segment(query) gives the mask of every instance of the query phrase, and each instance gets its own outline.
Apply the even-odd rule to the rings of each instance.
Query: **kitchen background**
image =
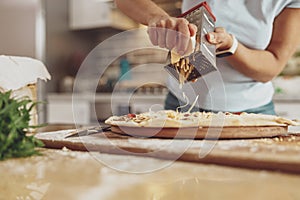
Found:
[[[0,54],[27,56],[42,60],[46,65],[52,77],[51,81],[45,84],[39,83],[39,98],[47,100],[48,104],[40,109],[40,120],[52,123],[73,123],[72,104],[72,91],[74,79],[81,64],[90,51],[103,41],[108,38],[126,30],[141,27],[126,17],[114,6],[113,1],[104,0],[0,0],[0,23],[1,27],[0,36]],[[154,105],[158,107],[162,107],[166,93],[165,82],[166,71],[159,67],[148,67],[146,72],[136,68],[118,89],[119,93],[115,96],[116,102],[111,104],[111,93],[118,78],[127,70],[146,63],[166,63],[166,51],[155,49],[145,49],[130,52],[111,63],[100,80],[95,97],[95,106],[92,102],[93,96],[82,91],[76,103],[78,117],[75,122],[84,124],[93,123],[106,118],[113,112],[120,114],[128,112],[144,112]],[[300,47],[299,50],[289,62],[281,75],[273,81],[276,94],[274,98],[277,114],[294,119],[300,119],[300,87],[300,60]],[[176,17],[180,12],[181,0],[154,0],[171,15]],[[112,58],[118,48],[119,44],[126,42],[121,38],[112,42],[110,47],[104,52],[99,52],[98,64],[101,68],[101,63]],[[154,77],[155,84],[140,85],[139,80],[146,76]],[[145,35],[136,34],[134,42],[142,44],[148,39]],[[130,99],[130,106],[124,106],[124,100],[128,99],[128,92],[134,89],[135,93]],[[97,114],[93,114],[94,109]]]

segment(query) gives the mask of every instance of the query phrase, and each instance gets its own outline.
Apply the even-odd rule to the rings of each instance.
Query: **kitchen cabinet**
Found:
[[[149,107],[153,110],[163,109],[164,102],[165,98],[165,94],[138,94],[132,95],[128,93],[124,93],[114,94],[113,99],[111,94],[107,93],[99,93],[95,95],[91,94],[79,94],[76,98],[76,103],[74,103],[74,107],[77,112],[73,112],[72,94],[70,93],[59,94],[55,93],[48,94],[47,117],[47,122],[51,124],[54,123],[75,123],[74,119],[76,120],[76,124],[89,124],[96,123],[100,120],[104,120],[113,115],[118,115],[127,114],[128,112],[137,113],[145,112],[149,111]],[[125,103],[128,101],[129,99],[129,103]],[[75,119],[74,115],[76,115]]]
[[[115,7],[113,1],[86,0],[69,0],[69,20],[70,20],[69,24],[71,29],[76,30],[96,28],[109,27],[118,29],[122,30],[126,30],[138,27],[138,24],[126,16]]]
[[[74,124],[75,122],[73,113],[72,96],[72,95],[66,98],[57,96],[58,95],[51,96],[50,94],[50,98],[48,95],[47,116],[47,122],[51,124],[58,123],[62,124],[60,123]],[[76,119],[76,123],[79,124],[89,124],[90,122],[90,105],[88,101],[84,100],[80,101],[77,101],[76,106],[76,113],[77,111]]]

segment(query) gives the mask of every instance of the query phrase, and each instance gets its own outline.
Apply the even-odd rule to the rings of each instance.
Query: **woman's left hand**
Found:
[[[220,50],[218,51],[230,49],[233,43],[233,39],[232,35],[227,32],[225,28],[221,27],[216,27],[214,32],[211,32],[206,35],[206,37],[209,43],[216,45],[216,50]]]

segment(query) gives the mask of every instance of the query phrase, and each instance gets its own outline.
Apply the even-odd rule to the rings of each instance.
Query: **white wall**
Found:
[[[38,0],[1,0],[0,3],[0,54],[11,55],[16,55],[34,57],[36,56],[35,48],[36,14],[37,10]]]

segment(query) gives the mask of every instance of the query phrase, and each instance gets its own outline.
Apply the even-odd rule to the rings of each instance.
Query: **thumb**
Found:
[[[189,29],[190,33],[190,36],[194,36],[196,34],[197,30],[197,26],[193,24],[188,24]]]

